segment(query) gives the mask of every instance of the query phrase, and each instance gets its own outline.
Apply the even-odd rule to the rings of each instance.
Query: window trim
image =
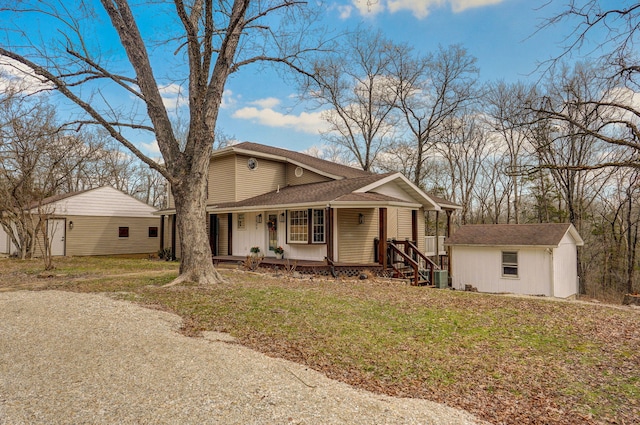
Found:
[[[149,226],[148,229],[148,237],[151,238],[157,238],[159,234],[158,227],[159,226]],[[156,234],[151,234],[154,233]],[[152,230],[153,228],[153,232]]]
[[[240,230],[246,230],[246,218],[245,213],[238,213],[237,216],[236,221],[237,229]]]
[[[119,226],[118,235],[118,236],[120,239],[124,239],[129,238],[130,233],[129,230],[129,226]]]
[[[296,210],[286,210],[286,238],[287,244],[310,245],[322,245],[327,243],[327,228],[326,209],[298,209]],[[292,220],[299,220],[300,218],[297,213],[304,213],[306,220],[306,240],[292,240],[292,235],[302,235],[302,232],[292,232]],[[322,220],[322,224],[316,224],[316,219],[320,213]],[[322,234],[322,241],[316,241],[316,236]],[[295,226],[301,226],[304,224],[293,224]],[[322,232],[315,232],[321,228]]]
[[[289,210],[287,213],[287,243],[292,244],[308,244],[309,240],[309,214],[307,209],[302,209],[300,210]],[[300,231],[293,232],[292,228],[294,226],[298,228],[304,225],[306,229],[304,232]],[[293,223],[293,220],[300,221],[304,220],[304,224],[298,223]],[[306,236],[304,240],[298,239],[296,238],[304,236],[302,235]],[[296,240],[292,238],[295,234]]]
[[[514,279],[519,278],[519,256],[517,250],[501,250],[501,276],[507,278],[512,278]],[[515,262],[505,261],[505,255],[515,255]],[[509,273],[505,273],[505,270],[509,268],[510,269],[515,269],[515,274]]]
[[[326,213],[324,209],[312,209],[312,217],[310,225],[311,241],[312,244],[322,244],[326,243]],[[316,240],[316,232],[316,228],[320,230],[321,229],[322,240]],[[320,213],[321,224],[316,224],[316,213]],[[320,231],[317,234],[320,235]]]

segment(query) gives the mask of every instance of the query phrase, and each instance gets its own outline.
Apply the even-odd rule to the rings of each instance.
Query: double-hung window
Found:
[[[502,275],[506,277],[518,277],[518,251],[502,251]]]
[[[288,243],[294,243],[321,244],[326,242],[326,222],[324,209],[309,209],[307,210],[294,210],[288,211]]]
[[[289,227],[288,232],[289,242],[294,243],[306,243],[308,240],[308,210],[294,210],[289,212]]]
[[[325,243],[325,210],[313,210],[313,215],[312,232],[311,230],[312,236],[312,243]]]

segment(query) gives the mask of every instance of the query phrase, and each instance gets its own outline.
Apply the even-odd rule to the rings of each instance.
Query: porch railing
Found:
[[[408,240],[402,241],[391,240],[388,244],[389,250],[389,263],[393,270],[396,277],[403,277],[411,279],[413,285],[433,284],[434,280],[434,270],[438,270],[439,266],[421,252],[413,242]]]
[[[430,256],[436,256],[436,236],[425,236],[425,255]],[[439,255],[448,255],[444,245],[445,240],[445,236],[438,236],[438,245]]]

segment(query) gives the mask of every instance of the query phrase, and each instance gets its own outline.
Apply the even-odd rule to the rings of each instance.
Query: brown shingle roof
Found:
[[[462,205],[452,202],[448,200],[435,195],[431,193],[426,194],[442,208],[445,209],[462,209]]]
[[[518,246],[557,246],[570,227],[570,223],[545,223],[543,224],[500,224],[466,225],[460,227],[446,242],[447,245],[473,245]]]
[[[232,150],[240,149],[253,151],[259,153],[284,157],[294,161],[325,173],[346,178],[359,177],[373,174],[363,170],[339,164],[311,156],[303,153],[292,151],[286,149],[269,146],[251,142],[243,142],[231,146]]]
[[[407,202],[390,196],[376,193],[353,193],[354,191],[384,178],[390,174],[383,174],[379,175],[369,173],[361,177],[291,186],[287,186],[278,190],[233,203],[224,203],[216,205],[217,209],[248,207],[253,207],[316,203],[324,203],[334,201],[374,201]]]

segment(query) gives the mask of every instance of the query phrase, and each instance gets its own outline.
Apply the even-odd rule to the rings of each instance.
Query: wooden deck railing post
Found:
[[[379,238],[378,257],[377,261],[381,264],[384,270],[386,270],[388,265],[387,260],[387,208],[379,208]]]

